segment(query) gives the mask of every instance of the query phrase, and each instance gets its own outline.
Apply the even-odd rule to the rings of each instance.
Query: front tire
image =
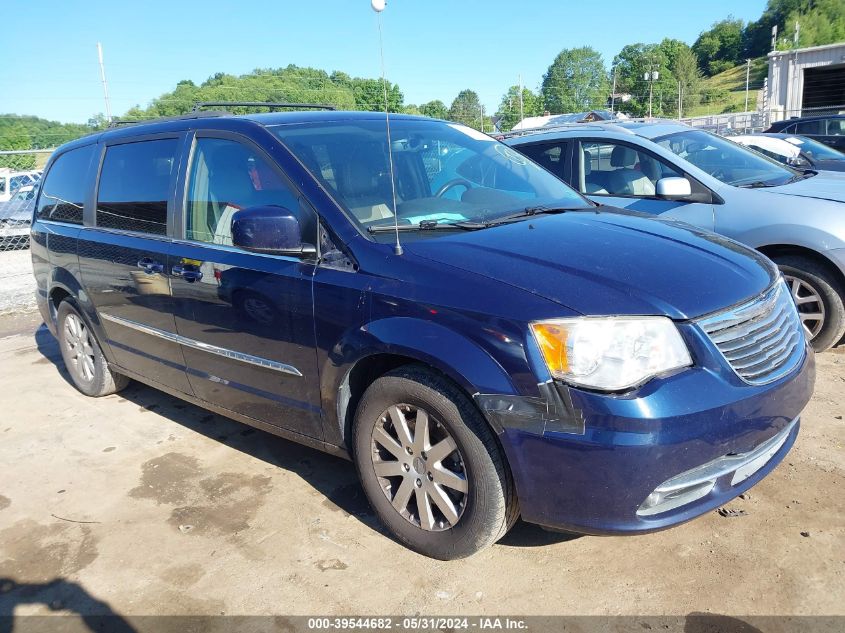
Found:
[[[93,397],[99,397],[115,393],[126,387],[129,382],[127,377],[112,371],[109,367],[98,342],[87,322],[69,300],[61,301],[57,313],[57,330],[60,347],[65,366],[75,387],[84,394]]]
[[[806,335],[815,351],[822,352],[836,344],[845,334],[845,291],[837,278],[825,267],[810,259],[797,256],[784,256],[774,259],[780,269],[796,303]]]
[[[499,540],[517,519],[518,508],[511,476],[501,448],[491,430],[471,401],[449,380],[421,366],[406,366],[389,373],[375,381],[364,394],[357,409],[353,431],[354,460],[366,495],[376,514],[397,539],[414,551],[441,560],[451,560],[469,556]]]

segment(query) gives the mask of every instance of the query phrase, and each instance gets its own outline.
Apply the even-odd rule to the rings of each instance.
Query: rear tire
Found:
[[[99,344],[88,323],[70,300],[63,300],[57,309],[57,329],[59,343],[65,366],[75,387],[84,394],[93,397],[100,397],[115,393],[128,386],[129,378],[110,369],[106,361]]]
[[[845,290],[837,278],[824,266],[811,259],[798,256],[782,256],[774,259],[784,276],[797,305],[807,337],[815,351],[822,352],[836,344],[845,334]]]
[[[365,392],[357,409],[353,431],[354,460],[367,498],[378,517],[398,540],[414,551],[441,560],[452,560],[472,555],[503,537],[518,517],[518,505],[510,472],[503,453],[491,429],[470,400],[448,379],[421,366],[412,365],[397,369],[376,380]]]

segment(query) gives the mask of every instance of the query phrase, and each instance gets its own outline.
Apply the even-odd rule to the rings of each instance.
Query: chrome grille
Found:
[[[803,358],[805,341],[803,329],[794,303],[785,283],[781,280],[762,296],[740,306],[697,321],[737,374],[748,383],[757,385],[774,381],[790,372]]]

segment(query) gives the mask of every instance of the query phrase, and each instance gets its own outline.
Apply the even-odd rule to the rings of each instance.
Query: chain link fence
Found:
[[[35,310],[35,287],[29,250],[31,221],[42,170],[37,168],[45,163],[51,150],[28,151],[24,150],[0,150],[0,315]],[[19,169],[19,156],[33,159],[25,162],[36,167],[32,169]]]

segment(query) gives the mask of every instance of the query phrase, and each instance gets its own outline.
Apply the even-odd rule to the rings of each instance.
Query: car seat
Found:
[[[600,172],[593,172],[592,167],[592,154],[587,150],[583,150],[583,157],[584,191],[589,194],[602,194],[607,195],[608,191],[599,180]]]
[[[655,184],[645,175],[634,168],[638,159],[638,152],[629,147],[618,145],[611,152],[611,166],[617,168],[609,174],[609,181],[611,194],[628,195],[655,195]]]

